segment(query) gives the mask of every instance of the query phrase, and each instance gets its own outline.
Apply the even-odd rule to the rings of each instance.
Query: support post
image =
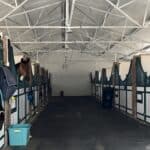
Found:
[[[5,133],[4,142],[4,146],[7,147],[8,145],[8,128],[10,124],[10,114],[11,116],[10,107],[9,100],[5,100],[4,107],[5,112],[4,110],[5,117],[4,120],[4,135]]]
[[[4,115],[5,113],[4,122],[4,136],[5,134],[4,141],[4,146],[7,147],[8,145],[8,128],[11,123],[11,116],[10,118],[11,114],[11,108],[9,103],[9,99],[5,100],[3,101],[5,101],[4,104]],[[3,65],[8,65],[8,57],[7,52],[8,54],[8,49],[6,48],[8,48],[8,43],[4,43],[3,44],[4,40],[2,43],[3,47],[2,49],[3,51]],[[6,42],[8,40],[5,41]],[[6,46],[5,44],[6,44],[7,44]]]
[[[116,80],[116,65],[118,69],[119,69],[119,64],[120,63],[116,62],[116,59],[114,63],[113,62],[112,73],[112,85],[114,89],[113,103],[113,107],[115,107],[115,92],[116,88],[115,90]],[[119,103],[119,111],[120,109],[120,101]],[[118,97],[120,94],[120,90],[118,94],[119,94]],[[120,83],[119,86],[120,88]],[[118,70],[118,71],[119,71],[119,70]]]
[[[136,57],[134,56],[131,62],[132,63],[131,76],[132,82],[131,80],[132,86],[132,104],[133,114],[134,118],[137,118],[137,106],[136,91],[137,91],[136,86]]]

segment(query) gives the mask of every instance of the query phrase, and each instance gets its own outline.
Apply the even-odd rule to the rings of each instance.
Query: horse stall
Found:
[[[14,56],[14,52],[9,39],[8,39],[4,37],[3,38],[0,42],[0,55],[1,59],[0,65],[1,67],[5,66],[9,69],[12,74],[12,75],[16,80],[16,89],[15,91],[8,100],[3,99],[3,95],[0,89],[0,96],[1,94],[0,101],[0,148],[4,147],[3,146],[8,144],[7,130],[10,125],[23,123],[30,122],[42,109],[48,102],[48,100],[49,94],[48,94],[50,86],[50,75],[47,70],[43,68],[38,64],[33,64],[28,56],[24,56],[24,54]],[[27,63],[26,64],[25,59],[29,59]],[[1,89],[3,88],[2,86]]]
[[[115,93],[115,100],[118,106],[115,107],[119,109],[119,110],[125,113],[133,116],[133,117],[143,121],[148,122],[149,120],[149,99],[148,101],[149,95],[149,77],[146,72],[149,72],[149,68],[147,66],[147,61],[149,56],[145,55],[141,55],[143,56],[137,56],[132,59],[130,63],[129,62],[125,62],[119,63],[119,74],[120,80],[118,94],[119,95],[117,99]],[[127,74],[125,77],[126,72]],[[128,73],[127,72],[128,69]]]
[[[99,101],[97,102],[102,103],[103,95],[103,88],[108,87],[109,82],[108,79],[106,72],[106,69],[103,68],[101,74],[99,71],[99,81],[97,85],[98,85],[98,92],[99,100],[98,98]]]
[[[150,59],[150,55],[143,55],[145,54],[138,56],[134,56],[131,62],[115,62],[113,65],[111,73],[110,74],[110,70],[108,70],[108,76],[107,73],[107,69],[103,68],[101,72],[101,74],[100,81],[95,82],[95,86],[100,88],[99,89],[98,91],[95,91],[96,95],[96,98],[99,97],[99,101],[101,104],[104,98],[103,92],[106,87],[109,87],[114,88],[113,106],[118,110],[124,113],[125,114],[129,115],[136,119],[140,120],[144,122],[150,123],[150,74],[150,70],[148,65],[148,60]],[[98,76],[98,71],[96,74],[95,72],[95,77]]]
[[[112,69],[111,79],[112,81],[112,87],[114,87],[114,107],[118,108],[119,110],[120,108],[120,83],[119,68],[119,64],[118,63],[114,63]]]
[[[130,65],[130,63],[128,62],[120,62],[118,68],[119,66],[118,70],[119,68],[119,89],[118,93],[119,91],[118,98],[118,105],[117,109],[118,108],[126,113],[133,113],[131,112],[132,108],[132,102],[131,104],[132,93],[131,88],[132,90],[130,80],[128,78],[130,77],[126,75],[129,73]]]
[[[150,79],[149,74],[150,76],[150,70],[148,64],[148,60],[150,59],[150,55],[141,55],[141,56],[137,58],[136,65],[137,70],[136,68],[137,87],[136,89],[137,103],[137,118],[145,122],[146,122],[150,123],[150,99],[149,101],[150,95]]]
[[[133,113],[132,108],[133,108],[132,105],[132,77],[131,79],[132,75],[132,64],[131,64],[127,62],[122,62],[121,64],[120,62],[119,68],[120,84],[119,83],[120,89],[119,104],[119,109],[126,113],[131,114]],[[127,72],[128,70],[128,74]]]
[[[97,71],[97,82],[95,87],[96,91],[96,99],[98,103],[101,103],[101,96],[102,90],[101,77],[101,72],[99,71]],[[95,73],[96,73],[96,72],[95,71]]]

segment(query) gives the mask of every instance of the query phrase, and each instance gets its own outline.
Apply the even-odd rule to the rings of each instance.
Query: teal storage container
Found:
[[[9,142],[10,146],[26,146],[28,144],[30,132],[31,125],[29,124],[15,124],[17,125],[12,125],[8,128],[9,138]]]

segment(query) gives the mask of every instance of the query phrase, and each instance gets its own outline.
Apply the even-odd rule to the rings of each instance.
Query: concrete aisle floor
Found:
[[[123,115],[111,110],[105,110],[101,108],[98,104],[96,104],[94,99],[90,97],[65,97],[63,98],[55,98],[56,102],[50,103],[45,111],[43,111],[39,117],[35,122],[32,127],[31,131],[32,137],[27,148],[17,148],[17,150],[24,150],[22,149],[31,150],[150,150],[150,127],[144,126],[129,118]]]

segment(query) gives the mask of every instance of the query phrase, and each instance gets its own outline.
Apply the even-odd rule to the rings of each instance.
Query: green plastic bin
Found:
[[[14,124],[16,125],[12,125],[8,128],[9,138],[9,145],[12,146],[26,146],[28,144],[30,132],[31,125],[29,124]]]

